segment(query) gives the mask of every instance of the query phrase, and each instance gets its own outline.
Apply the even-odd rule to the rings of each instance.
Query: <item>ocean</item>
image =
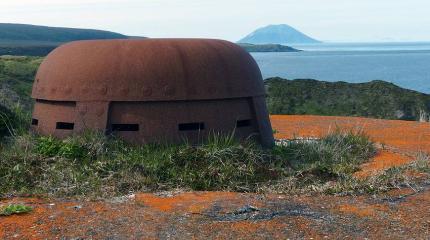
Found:
[[[404,88],[410,89],[426,93],[430,93],[430,42],[423,43],[332,43],[301,45],[292,46],[305,51],[294,53],[251,53],[258,63],[264,78],[275,77],[280,77],[290,79],[314,79],[326,81],[343,81],[353,83],[368,82],[374,80],[382,80],[393,83]]]

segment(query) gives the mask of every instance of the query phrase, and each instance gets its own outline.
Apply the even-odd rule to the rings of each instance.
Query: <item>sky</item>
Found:
[[[415,41],[430,41],[430,0],[218,0],[214,1],[204,0],[56,0],[0,0],[0,22],[33,24],[39,25],[109,30],[132,36],[169,37],[217,38],[236,41],[258,28],[271,24],[288,24],[309,35],[320,40],[335,42]]]

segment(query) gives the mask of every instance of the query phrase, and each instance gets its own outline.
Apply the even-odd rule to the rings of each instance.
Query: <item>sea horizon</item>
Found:
[[[333,82],[341,81],[353,83],[358,83],[369,82],[373,80],[381,80],[393,83],[401,87],[425,93],[430,93],[430,74],[428,70],[430,66],[430,42],[399,42],[379,43],[327,43],[290,45],[303,51],[299,52],[267,53],[251,53],[256,60],[262,72],[263,78],[278,77],[290,79],[312,79]]]

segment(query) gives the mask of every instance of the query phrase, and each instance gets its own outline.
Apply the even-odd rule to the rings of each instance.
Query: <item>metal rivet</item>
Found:
[[[106,95],[108,90],[106,86],[102,87],[99,88],[99,93],[103,95]]]
[[[96,115],[99,117],[103,115],[105,111],[104,110],[103,108],[98,108],[96,111]]]
[[[129,88],[122,88],[121,87],[120,92],[122,95],[127,95],[129,92]]]

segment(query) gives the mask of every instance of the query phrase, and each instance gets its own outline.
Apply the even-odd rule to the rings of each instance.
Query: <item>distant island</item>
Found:
[[[246,51],[251,52],[297,52],[302,51],[288,46],[277,44],[255,44],[243,43],[239,43],[237,44],[246,50]]]
[[[270,114],[318,115],[337,116],[355,116],[386,119],[405,120],[429,122],[430,104],[430,95],[402,88],[391,83],[379,80],[363,83],[330,82],[320,81],[310,79],[292,80],[288,80],[280,78],[271,78],[264,81],[268,97],[267,102]]]
[[[271,25],[264,27],[258,29],[253,32],[237,42],[239,43],[262,44],[279,44],[283,45],[300,44],[321,43],[317,40],[308,36],[294,28],[288,25],[284,24],[279,25]]]

